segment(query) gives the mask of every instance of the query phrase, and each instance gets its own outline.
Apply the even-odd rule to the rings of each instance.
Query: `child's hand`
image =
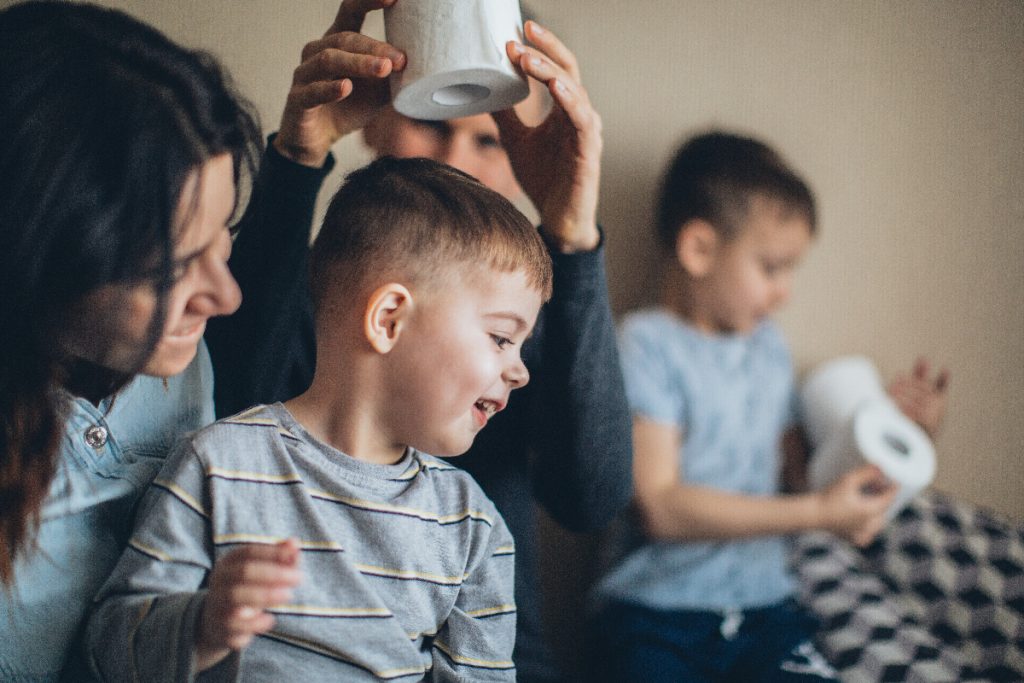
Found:
[[[275,622],[273,616],[263,610],[269,607],[290,601],[293,587],[301,582],[301,574],[298,567],[300,553],[297,542],[292,538],[275,545],[245,545],[229,553],[217,562],[210,576],[208,592],[201,612],[195,652],[197,672],[208,669],[227,657],[231,651],[245,648],[255,635],[268,631]]]
[[[887,481],[880,469],[874,465],[864,465],[842,476],[819,494],[822,510],[822,526],[827,530],[861,547],[868,545],[886,524],[886,512],[896,495],[896,487]]]
[[[948,369],[943,369],[931,378],[929,364],[925,358],[918,358],[911,375],[900,376],[889,385],[888,392],[901,411],[923,428],[932,439],[936,438],[945,413],[947,393],[950,375]]]

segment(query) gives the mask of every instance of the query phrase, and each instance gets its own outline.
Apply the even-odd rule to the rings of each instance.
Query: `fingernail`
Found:
[[[536,21],[530,20],[529,22],[532,26],[533,32],[538,35],[544,35],[545,31]]]
[[[567,93],[569,92],[567,87],[562,80],[556,78],[555,82],[555,86],[558,91],[563,93]]]
[[[535,56],[530,59],[531,66],[532,65],[536,67],[540,67],[542,64],[542,60],[538,57]]]
[[[522,44],[516,41],[510,41],[511,43],[512,49],[515,54],[518,55],[522,54],[524,50]]]

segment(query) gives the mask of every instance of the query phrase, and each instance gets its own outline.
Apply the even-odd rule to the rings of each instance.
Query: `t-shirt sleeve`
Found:
[[[211,505],[205,484],[205,469],[193,448],[191,440],[185,440],[171,456],[142,499],[131,539],[112,575],[96,598],[85,636],[86,656],[97,675],[104,680],[136,680],[177,682],[197,679],[192,662],[198,615],[205,595],[204,584],[214,561],[209,522]],[[204,675],[202,680],[233,680],[235,667],[216,667],[217,675]]]
[[[620,328],[619,335],[620,355],[628,403],[633,416],[685,428],[686,391],[679,379],[679,374],[671,371],[669,356],[670,350],[664,334],[648,321],[641,319],[627,319]]]

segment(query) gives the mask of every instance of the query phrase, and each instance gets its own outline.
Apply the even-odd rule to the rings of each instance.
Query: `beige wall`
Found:
[[[945,431],[939,441],[939,486],[1021,520],[1024,513],[1024,183],[1024,4],[1015,0],[976,2],[853,2],[730,0],[710,2],[591,0],[532,0],[531,5],[576,49],[591,96],[603,116],[606,146],[601,216],[607,230],[611,290],[618,313],[646,300],[645,275],[653,265],[649,228],[655,182],[676,143],[696,128],[717,124],[759,135],[781,149],[810,180],[820,202],[822,234],[798,277],[795,298],[781,317],[801,369],[841,353],[862,352],[875,359],[886,378],[909,367],[918,351],[953,369],[951,400]],[[259,108],[268,131],[274,128],[300,47],[329,24],[337,5],[331,0],[175,0],[107,0],[156,24],[179,40],[218,53]],[[356,139],[338,145],[342,170],[362,164],[369,157]]]

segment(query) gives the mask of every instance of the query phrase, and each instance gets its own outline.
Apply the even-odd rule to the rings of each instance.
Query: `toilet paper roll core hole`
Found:
[[[491,93],[490,88],[482,85],[470,83],[463,83],[447,86],[436,90],[432,96],[432,100],[436,103],[443,106],[462,106],[474,103],[489,97]]]
[[[906,458],[910,453],[910,448],[903,439],[890,433],[885,433],[881,436],[888,446]]]

